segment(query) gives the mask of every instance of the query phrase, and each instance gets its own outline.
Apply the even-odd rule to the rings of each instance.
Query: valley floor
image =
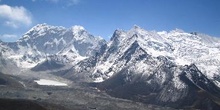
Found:
[[[0,109],[3,110],[58,110],[172,110],[171,108],[165,107],[161,107],[153,105],[148,105],[123,99],[115,98],[110,96],[103,92],[91,87],[62,87],[44,86],[40,86],[27,89],[13,87],[3,86],[1,87],[0,88]]]

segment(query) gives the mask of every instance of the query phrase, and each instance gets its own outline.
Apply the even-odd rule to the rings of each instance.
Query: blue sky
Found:
[[[169,31],[178,28],[188,32],[197,31],[195,32],[205,33],[212,36],[220,37],[220,0],[0,0],[0,39],[4,41],[14,41],[18,39],[27,31],[32,27],[37,24],[42,23],[46,23],[50,25],[54,25],[63,26],[68,28],[74,25],[81,25],[88,31],[92,34],[97,36],[101,36],[108,40],[113,33],[115,29],[122,29],[127,30],[131,28],[135,25],[137,25],[147,30],[151,30],[162,31],[162,30]]]

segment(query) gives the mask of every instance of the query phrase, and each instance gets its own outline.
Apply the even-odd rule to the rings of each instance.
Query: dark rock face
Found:
[[[37,65],[33,68],[30,70],[35,71],[43,71],[57,69],[61,68],[65,66],[64,64],[60,64],[60,63],[53,60],[47,60]]]
[[[141,49],[137,41],[135,41],[128,50],[127,49],[123,55],[120,60],[126,59],[124,60],[126,60],[126,64],[127,63],[131,60],[132,56],[136,51],[136,50],[140,48],[141,51],[145,51],[142,49]],[[145,53],[142,57],[141,55],[140,58],[143,58],[147,56],[143,56],[146,55]]]
[[[219,98],[220,98],[220,88],[219,88],[210,80],[203,74],[198,69],[193,63],[192,65],[188,66],[186,70],[184,72],[183,70],[183,75],[185,75],[185,77],[189,79],[189,82],[190,80],[192,84],[193,84],[202,90],[203,90]]]
[[[136,73],[129,72],[127,67],[115,75],[107,80],[99,84],[98,87],[113,96],[132,100],[137,101],[165,106],[168,106],[176,108],[194,109],[215,110],[219,109],[220,107],[218,104],[220,100],[219,99],[219,89],[214,83],[209,80],[199,71],[195,65],[192,65],[182,68],[182,73],[178,76],[181,81],[185,84],[185,87],[181,89],[176,88],[172,80],[173,77],[171,73],[175,72],[173,68],[176,68],[176,66],[171,64],[169,69],[167,66],[169,66],[166,61],[156,72],[165,71],[167,76],[165,82],[161,85],[157,82],[155,74],[147,78],[140,75],[134,75]],[[132,78],[129,80],[125,80],[131,77],[132,73],[133,74]],[[147,83],[150,79],[152,83]],[[193,76],[190,79],[189,76]]]

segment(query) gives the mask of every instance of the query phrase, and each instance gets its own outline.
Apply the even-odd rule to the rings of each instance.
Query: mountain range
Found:
[[[112,96],[144,103],[177,108],[190,108],[211,110],[220,108],[220,43],[220,39],[207,35],[194,32],[189,33],[179,29],[176,29],[169,32],[164,31],[160,32],[152,31],[147,31],[136,25],[128,31],[116,29],[109,41],[105,41],[103,38],[94,36],[88,32],[81,26],[74,26],[70,28],[66,28],[61,26],[53,26],[45,24],[38,24],[25,33],[17,42],[0,42],[0,67],[2,73],[11,75],[22,78],[25,76],[25,81],[33,82],[37,78],[51,78],[68,82],[72,81],[76,83],[85,83],[107,93]]]

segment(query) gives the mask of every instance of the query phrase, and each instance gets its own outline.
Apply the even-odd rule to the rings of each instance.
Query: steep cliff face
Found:
[[[199,71],[195,65],[186,66],[182,66],[172,65],[168,66],[167,61],[163,61],[165,62],[156,70],[154,70],[154,74],[147,76],[148,75],[139,74],[135,73],[135,70],[130,70],[128,67],[117,73],[110,78],[98,84],[97,87],[113,96],[128,99],[145,103],[158,104],[156,105],[168,106],[176,108],[195,109],[203,109],[212,110],[219,109],[219,100],[220,102],[219,93],[219,88],[211,81],[204,75]],[[175,73],[179,73],[179,74],[175,76]],[[165,74],[163,77],[161,73]]]

